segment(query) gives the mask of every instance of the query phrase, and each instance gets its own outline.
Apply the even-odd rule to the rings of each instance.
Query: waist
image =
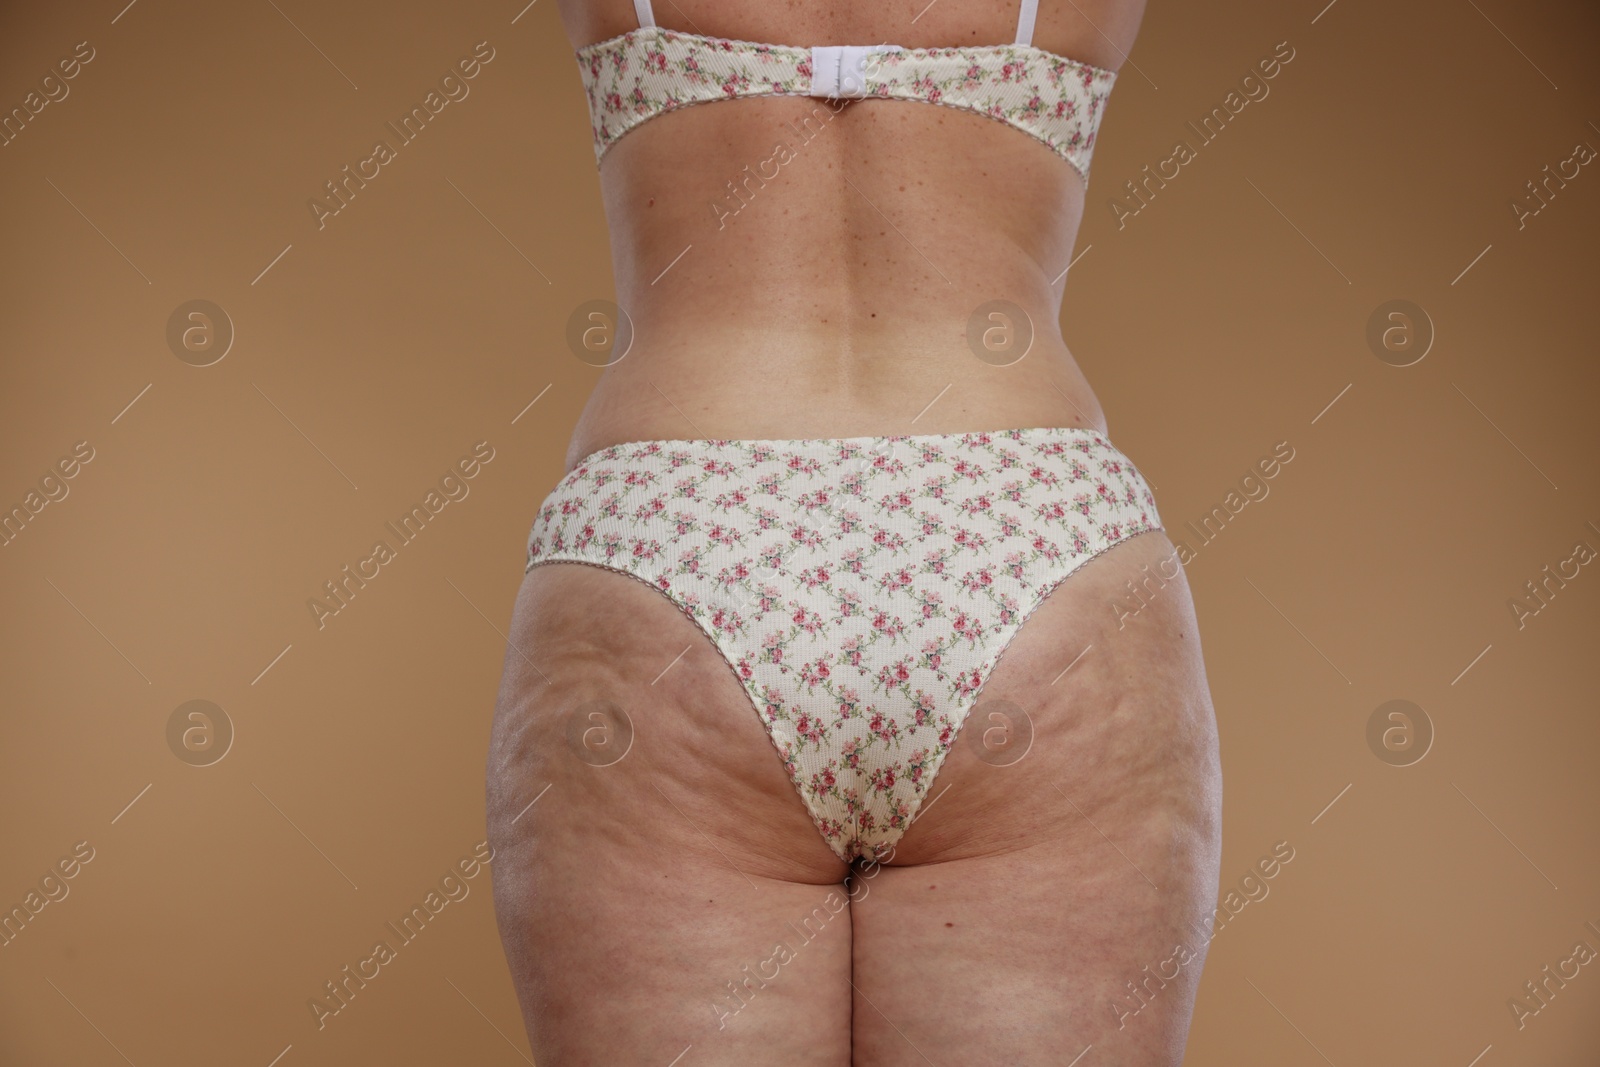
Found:
[[[1099,401],[1051,319],[1046,334],[1018,319],[1013,309],[997,308],[972,331],[945,323],[863,328],[722,326],[715,330],[649,328],[635,332],[630,349],[603,370],[568,446],[565,469],[570,471],[583,456],[617,443],[644,440],[750,440],[836,438],[886,434],[939,434],[1049,426],[1108,429]]]

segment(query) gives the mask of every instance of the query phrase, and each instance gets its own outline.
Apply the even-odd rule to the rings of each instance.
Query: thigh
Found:
[[[933,788],[934,801],[905,834],[890,861],[853,884],[856,1064],[959,1064],[1071,1063],[1087,1048],[1084,1066],[1179,1064],[1206,948],[1219,870],[1221,787],[1216,731],[1191,598],[1170,540],[1158,531],[1140,534],[1083,565],[1048,597],[1001,656]]]
[[[496,916],[535,1056],[541,1066],[640,1063],[701,1065],[745,1063],[840,1065],[850,1062],[850,922],[841,864],[818,835],[742,687],[709,640],[665,595],[634,577],[579,563],[536,566],[524,580],[513,622],[488,759],[488,813]]]

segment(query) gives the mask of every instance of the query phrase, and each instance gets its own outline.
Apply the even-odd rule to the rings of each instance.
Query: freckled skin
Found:
[[[488,801],[496,916],[537,1062],[542,1066],[629,1063],[740,1064],[876,1067],[1066,1063],[1092,1043],[1081,1067],[1168,1067],[1181,1061],[1217,888],[1221,790],[1216,730],[1192,600],[1180,571],[1134,616],[1119,622],[1113,604],[1176,551],[1160,531],[1141,534],[1080,567],[1030,617],[986,682],[983,696],[1021,704],[1034,726],[1028,755],[1004,768],[980,760],[962,732],[918,817],[885,863],[845,865],[822,842],[740,685],[698,628],[660,592],[623,575],[568,563],[536,567],[523,582],[515,609],[488,756]],[[708,208],[733,178],[771,156],[780,124],[804,120],[817,101],[761,97],[689,108],[648,121],[612,147],[600,168],[620,303],[635,320],[635,349],[603,373],[572,439],[567,462],[614,442],[664,438],[783,438],[1077,425],[1108,429],[1098,401],[1059,333],[1059,306],[1084,206],[1083,182],[1063,160],[1016,130],[979,116],[913,103],[849,101],[721,226]],[[762,6],[679,0],[655,5],[660,25],[775,44],[890,40],[911,47],[1012,41],[1017,7],[1007,0],[942,0],[917,18],[838,0]],[[1143,2],[1042,0],[1035,44],[1115,70],[1137,33]],[[975,359],[965,340],[972,310],[993,298],[1018,303],[1034,322],[1034,349],[1007,368]],[[608,767],[578,759],[570,740],[572,710],[600,698],[629,712],[632,747]],[[559,0],[574,46],[617,35],[636,25],[628,0]],[[1195,955],[1136,1015],[1118,1017],[1128,989],[1184,943]]]
[[[1062,425],[1107,427],[1101,406],[1061,333],[1060,309],[1085,204],[1085,180],[1045,144],[986,116],[910,101],[761,96],[678,109],[640,124],[609,147],[597,169],[610,233],[617,299],[635,325],[633,349],[603,372],[571,439],[566,462],[619,441],[690,437],[757,438],[851,436],[864,432],[960,432],[981,428]],[[716,4],[712,0],[676,0],[656,13],[662,26],[779,43],[888,39],[912,47],[1007,43],[1015,37],[1018,0],[943,0],[915,17],[837,0],[778,6]],[[1034,39],[1039,48],[1115,70],[1121,67],[1143,14],[1143,0],[1043,0]],[[1002,368],[975,357],[968,343],[969,319],[989,300],[1008,300],[1024,310],[1034,335],[1026,357]],[[573,46],[613,37],[637,25],[627,0],[560,0]],[[1116,137],[1118,105],[1113,91],[1100,133]],[[773,396],[808,396],[806,405],[773,404]]]

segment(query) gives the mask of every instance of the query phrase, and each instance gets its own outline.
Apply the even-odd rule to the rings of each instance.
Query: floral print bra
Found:
[[[641,26],[623,34],[576,50],[590,110],[597,163],[612,144],[648,119],[685,106],[738,97],[793,95],[840,99],[871,97],[920,101],[974,112],[1006,123],[1043,142],[1079,172],[1086,184],[1096,133],[1116,72],[1044,51],[1031,45],[1038,0],[1023,0],[1015,44],[911,49],[895,45],[835,45],[808,47],[763,44],[698,35],[657,27],[649,0],[633,0]]]

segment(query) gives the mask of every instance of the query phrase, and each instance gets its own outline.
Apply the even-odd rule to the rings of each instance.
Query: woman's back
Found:
[[[1220,855],[1219,747],[1191,598],[1149,484],[1112,441],[1056,325],[1105,92],[1142,12],[1087,0],[1045,0],[1031,40],[1028,13],[999,0],[943,0],[870,17],[834,1],[718,12],[705,0],[659,0],[660,28],[645,1],[605,0],[605,10],[568,13],[592,114],[622,304],[637,336],[603,374],[572,445],[568,471],[536,509],[497,707],[487,778],[496,914],[538,1062],[804,1066],[1090,1062],[1162,1067],[1179,1064],[1203,961]],[[1153,1004],[1134,997],[1129,976],[1161,983]]]
[[[604,143],[599,172],[611,234],[618,302],[632,322],[632,348],[602,376],[572,442],[568,464],[606,444],[648,438],[762,438],[957,431],[1008,425],[1106,426],[1097,402],[1060,337],[1056,317],[1084,203],[1085,181],[1067,155],[1013,124],[957,107],[890,99],[766,95],[672,108],[619,94],[613,110],[637,124]],[[1015,0],[948,0],[872,10],[839,1],[734,7],[701,0],[661,0],[653,14],[657,26],[689,35],[791,46],[895,44],[908,49],[985,48],[1017,42],[1020,7]],[[1082,86],[1056,110],[1080,110],[1076,136],[1093,135],[1111,81],[1137,31],[1143,0],[1043,1],[1031,36],[1034,64],[1095,81],[1093,94]],[[627,0],[562,0],[569,39],[592,63],[587,81],[598,92],[627,91],[636,75],[616,76],[619,59],[641,67],[641,48],[589,47],[638,29],[641,17]],[[992,301],[1006,301],[1026,314],[986,315]],[[673,73],[662,73],[660,95],[679,96]],[[1020,361],[1016,342],[1031,329],[1034,340]],[[974,320],[992,343],[969,343]],[[1014,77],[994,59],[990,79]]]

